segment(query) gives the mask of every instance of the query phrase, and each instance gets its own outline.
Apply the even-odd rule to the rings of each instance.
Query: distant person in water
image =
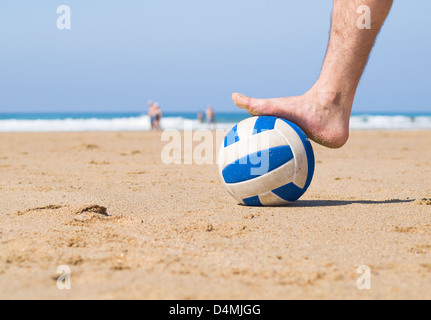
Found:
[[[157,103],[155,103],[153,107],[153,112],[152,114],[154,118],[152,129],[156,131],[161,131],[160,123],[163,115],[162,111],[159,104]]]
[[[204,114],[203,112],[199,112],[198,115],[198,119],[200,124],[203,124],[205,121]]]
[[[216,120],[215,122],[215,113],[213,108],[210,104],[210,106],[208,106],[206,113],[207,121],[211,129],[215,127]]]
[[[154,110],[154,105],[153,101],[149,100],[151,101],[148,101],[149,110],[148,115],[150,119],[151,130],[154,130],[154,121],[155,119],[154,114],[155,108]]]

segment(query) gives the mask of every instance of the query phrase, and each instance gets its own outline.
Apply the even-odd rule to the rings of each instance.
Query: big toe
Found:
[[[240,108],[244,109],[248,109],[250,106],[251,102],[251,98],[248,97],[239,93],[234,93],[232,96],[232,98],[235,104]]]
[[[262,104],[260,100],[251,98],[246,96],[239,93],[234,93],[232,96],[233,100],[238,107],[244,109],[249,112],[252,116],[257,116],[264,115],[260,113],[261,105]]]

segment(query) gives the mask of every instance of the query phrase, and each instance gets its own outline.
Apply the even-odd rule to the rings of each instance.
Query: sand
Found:
[[[431,138],[431,132],[371,132],[353,132],[348,145],[340,150],[329,150],[315,146],[317,163],[314,181],[303,199],[290,207],[276,208],[251,208],[239,206],[227,193],[220,182],[216,165],[162,165],[160,154],[163,146],[158,133],[76,133],[0,134],[0,299],[43,299],[212,299],[398,299],[431,298]],[[371,290],[358,290],[356,269],[364,264],[371,269]],[[58,290],[57,285],[57,267],[67,265],[71,270],[71,290]]]

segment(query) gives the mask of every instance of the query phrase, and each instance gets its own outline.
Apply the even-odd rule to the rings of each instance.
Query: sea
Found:
[[[11,113],[0,113],[0,132],[81,132],[138,131],[147,131],[151,129],[149,117],[145,114],[134,112],[124,113]],[[357,113],[351,116],[351,130],[431,130],[431,113]],[[198,122],[197,113],[169,113],[164,114],[161,124],[162,129],[189,130],[198,130],[210,128],[208,124]],[[216,117],[216,125],[210,127],[214,129],[230,129],[237,123],[249,117],[246,113],[218,113]]]

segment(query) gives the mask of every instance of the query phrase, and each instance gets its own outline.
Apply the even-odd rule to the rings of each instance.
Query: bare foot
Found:
[[[247,97],[238,93],[233,93],[233,100],[237,106],[246,110],[253,116],[274,116],[286,119],[296,124],[302,128],[310,139],[326,147],[333,148],[339,148],[346,144],[349,137],[349,125],[351,109],[353,102],[353,97],[344,97],[340,94],[334,91],[326,90],[319,90],[314,87],[303,96],[273,99],[255,99]]]

